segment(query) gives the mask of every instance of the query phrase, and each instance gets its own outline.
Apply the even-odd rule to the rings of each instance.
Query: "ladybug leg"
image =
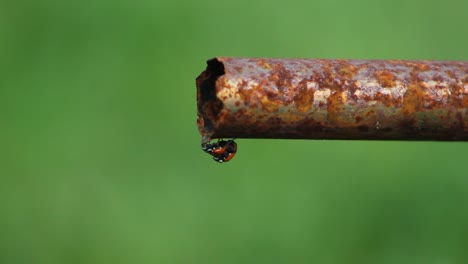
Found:
[[[218,162],[223,163],[223,158],[219,156],[215,155],[214,157],[213,155],[213,159]]]
[[[203,151],[205,151],[207,153],[211,154],[213,151],[213,144],[207,143],[206,144],[202,144],[201,146]]]

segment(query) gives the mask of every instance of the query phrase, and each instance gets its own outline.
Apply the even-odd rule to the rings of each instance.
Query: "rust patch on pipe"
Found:
[[[468,62],[446,61],[406,61],[297,59],[231,58],[220,57],[209,60],[207,68],[197,79],[198,127],[203,137],[202,142],[206,143],[213,138],[293,138],[316,139],[369,139],[392,140],[468,140]]]
[[[383,70],[379,71],[376,71],[375,76],[377,80],[378,83],[384,88],[391,88],[396,86],[395,75],[394,77],[393,73],[387,70]]]

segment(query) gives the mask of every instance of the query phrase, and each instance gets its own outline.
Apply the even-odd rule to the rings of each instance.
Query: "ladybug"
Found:
[[[230,161],[235,155],[237,151],[237,145],[234,140],[219,140],[218,142],[212,143],[202,144],[202,149],[207,153],[211,155],[212,155],[214,160],[221,163]]]

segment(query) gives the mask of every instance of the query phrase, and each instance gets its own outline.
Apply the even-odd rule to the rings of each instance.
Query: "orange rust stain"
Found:
[[[240,110],[236,111],[235,115],[234,115],[236,119],[242,118],[243,119],[249,119],[247,118],[246,118],[248,113],[248,112],[245,108],[241,108],[243,109],[238,109]]]
[[[446,72],[449,77],[451,78],[455,78],[457,76],[452,72],[454,71],[447,70]]]
[[[256,89],[258,92],[259,99],[258,100],[260,104],[260,108],[264,111],[269,112],[276,112],[279,108],[280,106],[285,104],[281,101],[281,96],[277,92],[270,90],[263,90],[261,89],[262,87],[257,86]]]
[[[279,94],[270,90],[268,90],[264,92],[265,96],[269,99],[267,100],[274,101],[278,101],[279,99]]]
[[[330,81],[334,79],[335,77],[335,73],[330,65],[324,65],[322,68],[323,75],[325,80]]]
[[[358,123],[362,121],[362,117],[360,116],[355,116],[355,120],[357,124]]]
[[[368,117],[375,114],[375,110],[371,110],[366,113],[366,117]]]
[[[238,90],[238,94],[241,99],[242,102],[244,102],[244,105],[248,106],[251,104],[253,92],[255,90],[251,89],[245,89],[245,86],[242,86],[242,84]]]
[[[308,111],[312,108],[313,104],[314,96],[314,90],[312,89],[308,90],[306,86],[301,86],[299,90],[295,96],[294,96],[293,100],[296,105],[296,107],[299,111],[303,113]]]
[[[244,89],[248,86],[248,82],[246,80],[242,80],[238,85],[238,89]]]
[[[272,83],[276,83],[279,79],[279,78],[280,77],[275,74],[271,74],[269,75],[268,76],[268,81]]]
[[[257,65],[258,65],[263,68],[268,70],[272,68],[271,67],[269,63],[262,59],[261,58],[258,62],[257,60]]]
[[[343,98],[342,99],[343,93],[339,91],[336,91],[327,98],[327,109],[329,117],[329,118],[334,119],[336,119],[336,115],[341,112],[344,111]]]
[[[228,89],[232,87],[231,84],[230,84],[228,79],[221,77],[222,78],[218,78],[218,80],[216,82],[216,89],[219,90],[224,88],[228,88]],[[244,84],[247,85],[247,83]]]
[[[342,62],[341,61],[340,66],[337,70],[338,73],[342,78],[347,79],[352,79],[358,71],[359,69],[355,66],[346,62]]]
[[[280,104],[270,101],[266,98],[264,98],[260,99],[260,101],[262,110],[266,111],[267,112],[275,112],[279,110]]]
[[[385,88],[395,87],[396,85],[396,79],[393,73],[389,71],[385,70],[381,70],[383,71],[376,71],[375,73],[375,77],[380,84]]]
[[[455,83],[449,84],[449,88],[451,92],[451,98],[450,96],[451,105],[458,108],[468,108],[468,97],[465,93],[464,89],[464,85],[460,85]]]
[[[455,83],[451,83],[448,87],[449,89],[451,94],[456,96],[457,94],[458,96],[459,91],[461,87],[460,87]]]
[[[431,70],[430,69],[430,68],[428,64],[422,63],[416,63],[414,67],[414,69],[417,69],[415,70],[422,72]]]
[[[398,61],[398,63],[407,67],[412,67],[415,72],[422,72],[430,70],[430,66],[427,64],[423,62],[411,61]]]
[[[282,93],[290,87],[293,79],[294,77],[294,73],[286,69],[284,65],[283,65],[279,63],[273,66],[272,69],[268,78],[269,81],[275,83],[276,86],[279,92]]]
[[[377,92],[374,97],[375,100],[384,105],[387,107],[389,107],[394,103],[392,99],[391,95],[387,94],[384,94],[380,92]]]
[[[419,76],[420,71],[415,67],[413,67],[413,71],[410,74],[410,82],[407,91],[403,97],[402,112],[405,115],[411,115],[422,110],[424,106],[425,99],[427,103],[427,94],[424,90],[423,80]]]
[[[330,65],[324,65],[321,72],[312,77],[312,81],[313,80],[317,82],[319,88],[324,89],[322,88],[327,88],[335,91],[342,90],[343,88],[340,84],[341,80],[336,78],[337,77],[335,71],[334,72]]]
[[[421,110],[419,109],[422,109],[423,99],[424,93],[421,84],[420,85],[417,81],[413,81],[410,85],[403,98],[403,100],[402,113],[406,115],[410,115]]]

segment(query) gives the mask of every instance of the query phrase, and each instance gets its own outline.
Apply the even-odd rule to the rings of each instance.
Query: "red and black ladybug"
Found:
[[[214,143],[210,143],[202,144],[202,149],[209,154],[212,155],[214,160],[221,163],[230,161],[235,155],[237,151],[237,145],[234,140],[220,140]]]

